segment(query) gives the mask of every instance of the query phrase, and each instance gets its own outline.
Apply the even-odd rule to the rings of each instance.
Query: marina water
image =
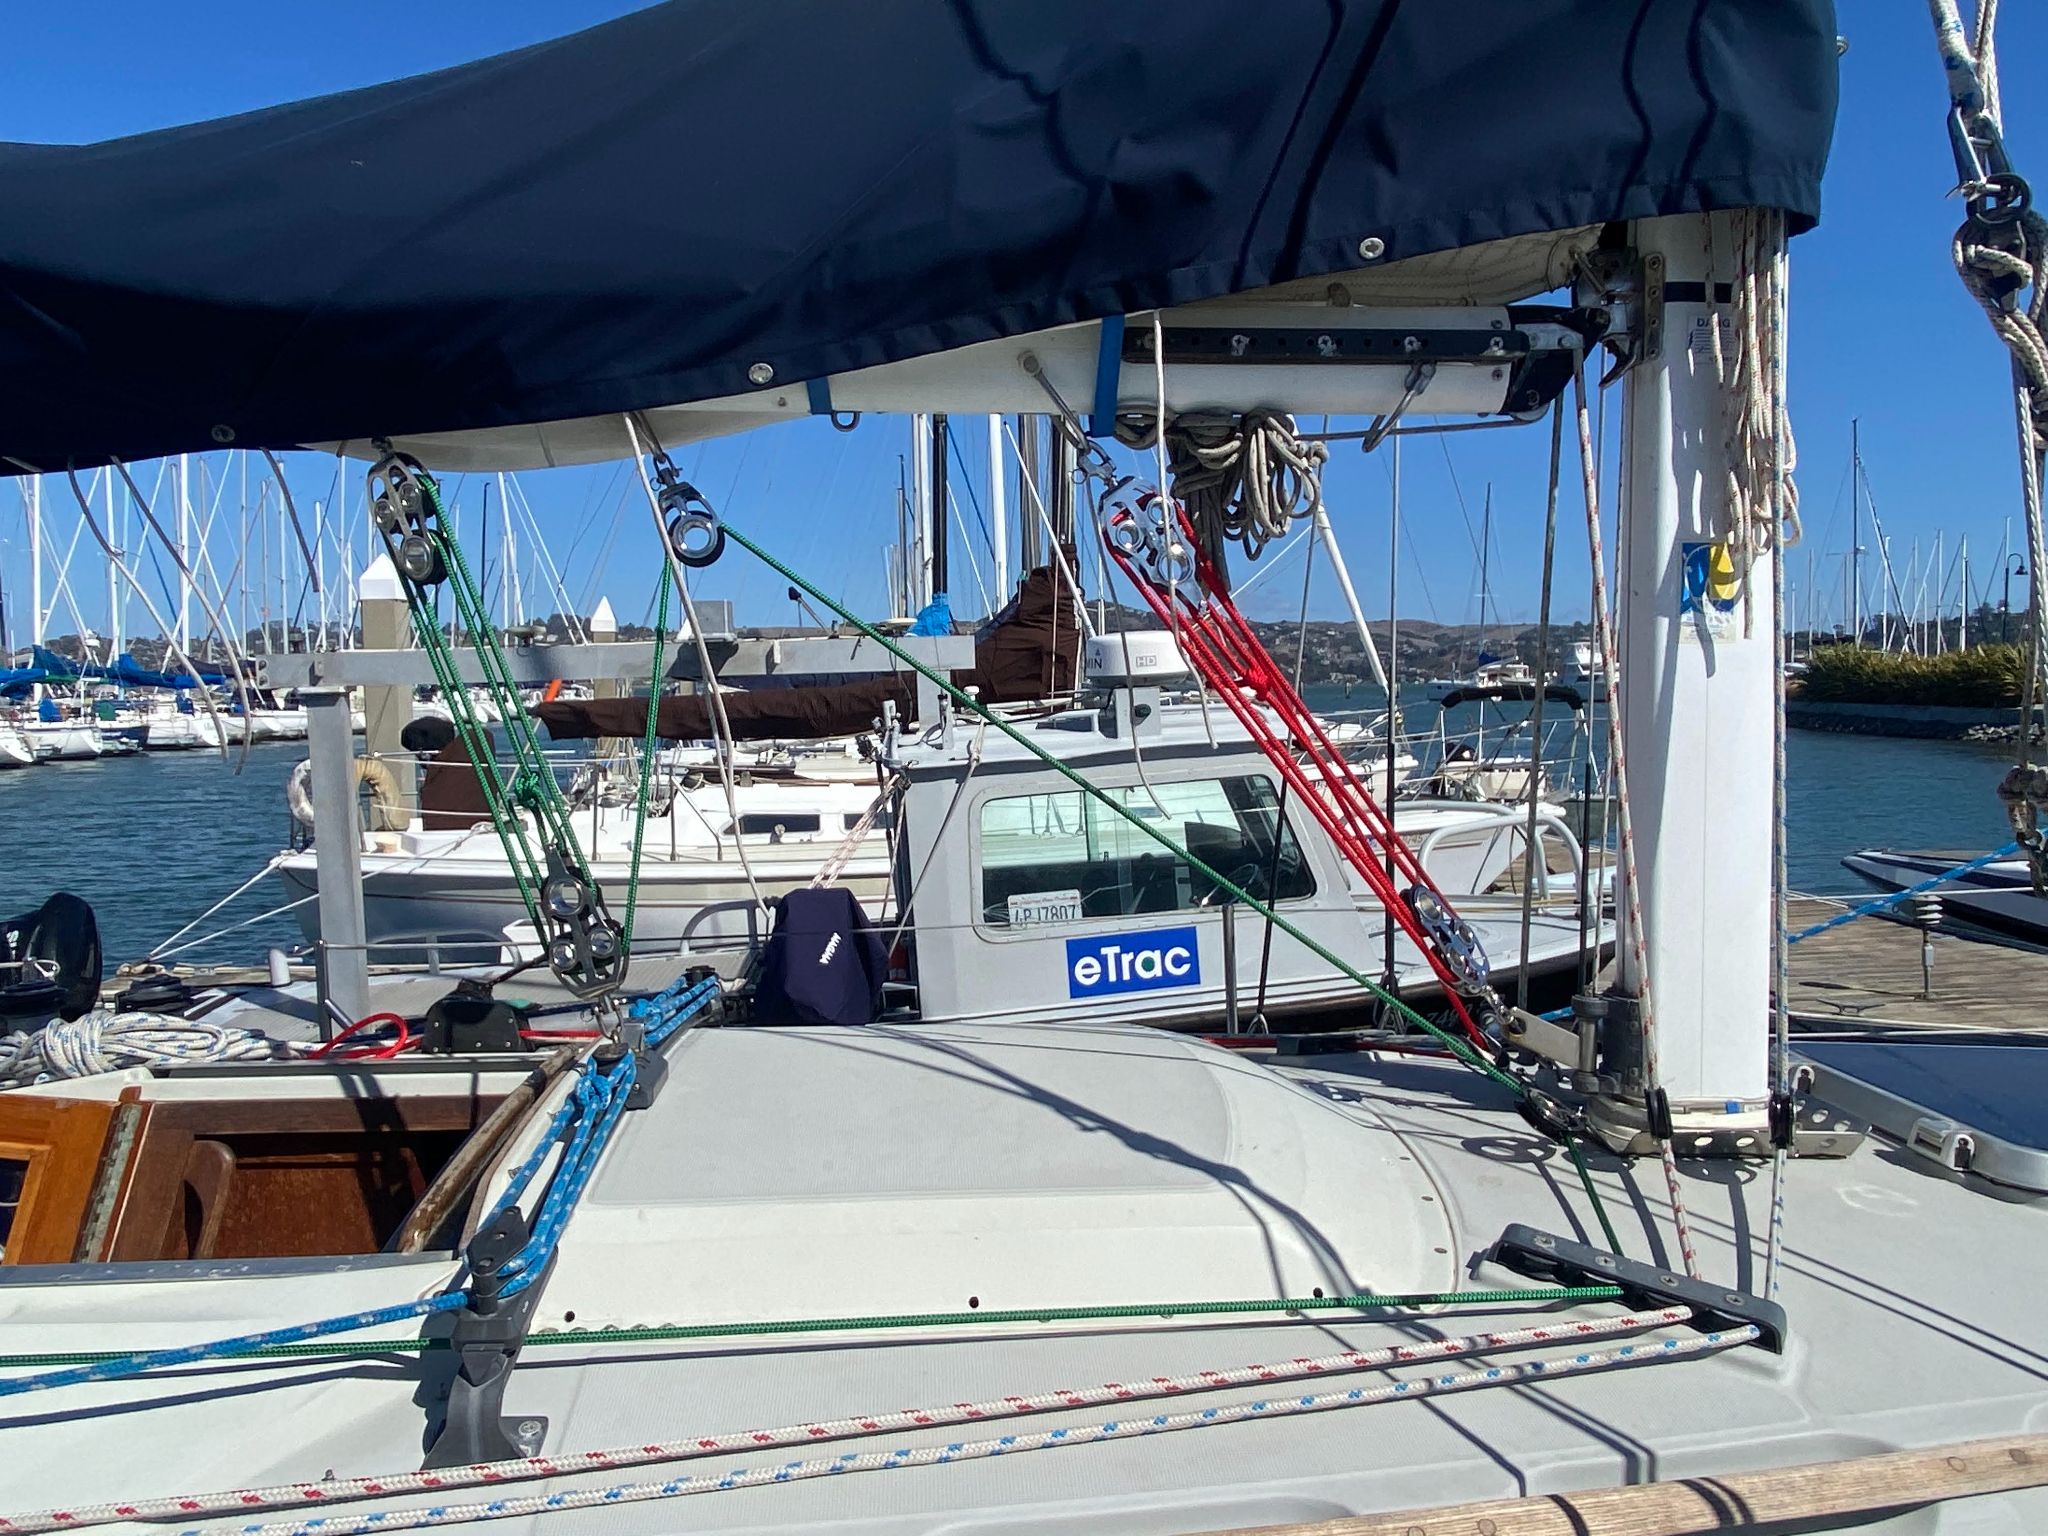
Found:
[[[61,885],[92,903],[102,926],[108,965],[140,957],[254,874],[286,844],[290,827],[283,786],[306,750],[302,742],[253,745],[241,774],[212,752],[141,755],[0,772],[0,916],[28,910]],[[1789,738],[1788,817],[1792,885],[1796,890],[1832,894],[1859,893],[1865,887],[1838,864],[1843,855],[1870,845],[1985,851],[2010,839],[1993,790],[2011,758],[2007,747],[1794,731]],[[296,915],[286,913],[257,921],[179,955],[183,960],[260,962],[266,948],[300,943]],[[284,899],[274,876],[187,936],[197,937],[274,908]],[[1334,692],[1310,702],[1331,710],[1357,705]],[[1427,717],[1412,709],[1411,726]]]

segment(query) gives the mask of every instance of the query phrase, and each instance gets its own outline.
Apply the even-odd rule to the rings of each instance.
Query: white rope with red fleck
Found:
[[[1592,442],[1583,359],[1573,373],[1576,421],[1588,531],[1593,603],[1599,629],[1599,660],[1608,703],[1607,714],[1610,771],[1614,788],[1629,942],[1636,977],[1647,1094],[1655,1094],[1660,1078],[1656,1028],[1623,740],[1617,637],[1608,600],[1597,464]],[[1687,1276],[1700,1278],[1700,1267],[1683,1200],[1674,1155],[1668,1139],[1656,1137],[1679,1247]]]
[[[1687,1322],[1691,1309],[1671,1307],[1646,1312],[1484,1333],[1463,1338],[1417,1341],[1389,1347],[1079,1388],[1062,1388],[983,1401],[869,1414],[770,1429],[754,1429],[605,1449],[346,1479],[325,1479],[257,1488],[118,1501],[0,1516],[0,1533],[23,1536],[121,1521],[259,1513],[419,1493],[434,1493],[630,1468],[730,1452],[757,1452],[881,1433],[989,1422],[1060,1409],[1097,1407],[1258,1384],[1282,1383],[1561,1342],[1583,1343]],[[398,1522],[388,1517],[371,1519],[362,1529],[381,1528]],[[327,1520],[319,1529],[338,1530],[348,1521]],[[1417,1395],[1412,1385],[1396,1395]]]

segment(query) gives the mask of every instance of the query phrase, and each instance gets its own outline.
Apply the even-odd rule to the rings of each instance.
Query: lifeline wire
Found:
[[[518,1201],[564,1123],[572,1124],[571,1139],[556,1166],[526,1244],[499,1272],[510,1278],[501,1294],[512,1295],[534,1283],[601,1157],[630,1093],[636,1071],[634,1055],[626,1054],[609,1073],[598,1075],[587,1057],[572,1100],[576,1113],[558,1112],[536,1152],[517,1170],[492,1215]],[[462,1309],[472,1302],[470,1290],[457,1289],[410,1301],[256,1333],[157,1350],[131,1352],[69,1368],[0,1380],[0,1398],[120,1379],[174,1367],[253,1354],[272,1348]],[[666,1012],[646,1034],[650,1047],[657,1046],[707,1003],[719,984],[713,977],[680,991],[673,987],[650,1002]]]

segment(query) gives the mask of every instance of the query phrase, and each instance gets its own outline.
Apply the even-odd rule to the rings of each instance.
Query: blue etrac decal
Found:
[[[1076,999],[1193,986],[1201,983],[1196,927],[1187,926],[1066,940],[1066,961],[1069,996]]]

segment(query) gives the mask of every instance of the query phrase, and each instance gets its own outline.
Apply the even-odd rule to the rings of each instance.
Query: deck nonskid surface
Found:
[[[1847,1160],[1795,1162],[1790,1174],[1783,1294],[1793,1345],[1782,1359],[1754,1349],[1557,1381],[963,1461],[477,1523],[480,1530],[651,1532],[691,1529],[1002,1530],[1195,1530],[1820,1460],[2048,1425],[2048,1333],[2030,1277],[2048,1269],[2048,1229],[2040,1209],[1993,1200],[1876,1141]],[[1450,1337],[1541,1320],[1533,1313],[1497,1307],[1401,1327],[1350,1319],[1202,1325],[1156,1322],[528,1348],[505,1399],[508,1414],[548,1418],[547,1451],[570,1452],[1375,1348],[1435,1331]],[[1524,1283],[1477,1259],[1509,1221],[1578,1236],[1598,1230],[1568,1162],[1471,1073],[1429,1061],[1326,1055],[1279,1069],[1351,1115],[1395,1128],[1450,1216],[1452,1256],[1474,1288]],[[933,1444],[1259,1399],[1256,1389],[1232,1388],[1111,1409],[1060,1410],[981,1428],[896,1429],[879,1436],[486,1489],[346,1508],[442,1504],[646,1482],[829,1455]],[[1686,1164],[1683,1181],[1706,1276],[1757,1290],[1768,1205],[1768,1168]],[[417,1466],[419,1422],[395,1402],[390,1416],[340,1436],[304,1420],[262,1460],[295,1477],[390,1472]],[[1658,1165],[1596,1160],[1595,1177],[1631,1256],[1668,1257],[1672,1236]],[[2048,1525],[2048,1500],[2017,1496],[1954,1507],[1971,1529],[2020,1531]],[[678,1292],[650,1322],[691,1319],[691,1297]],[[1345,1377],[1274,1389],[1275,1395],[1328,1390],[1368,1378]],[[1503,1352],[1497,1360],[1571,1352],[1552,1347]],[[1607,1316],[1619,1309],[1601,1302],[1572,1315]]]

